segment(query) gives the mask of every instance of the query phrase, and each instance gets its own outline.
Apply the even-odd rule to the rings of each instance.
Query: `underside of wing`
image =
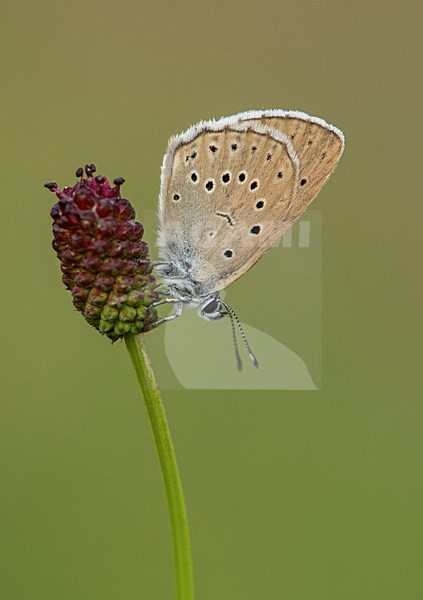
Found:
[[[261,123],[287,135],[292,142],[299,160],[300,168],[300,190],[296,197],[294,206],[290,210],[293,221],[300,216],[311,202],[317,195],[334,170],[343,152],[344,146],[344,135],[339,129],[327,123],[323,120],[297,111],[268,110],[248,111],[231,117],[240,122]]]
[[[160,201],[160,222],[159,245],[163,258],[172,264],[175,276],[190,280],[199,295],[222,289],[249,269],[292,223],[284,218],[295,203],[300,189],[300,165],[296,151],[288,135],[253,119],[240,123],[230,118],[200,124],[171,140],[163,162]]]

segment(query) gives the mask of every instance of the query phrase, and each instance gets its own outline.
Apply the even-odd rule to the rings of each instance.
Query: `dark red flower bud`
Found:
[[[101,175],[93,176],[95,165],[85,165],[86,178],[81,167],[76,173],[80,180],[72,187],[68,186],[60,190],[55,182],[45,184],[47,188],[56,194],[59,200],[50,211],[53,222],[53,247],[61,263],[63,284],[71,291],[74,306],[83,313],[88,323],[114,341],[128,333],[140,333],[148,331],[157,319],[157,311],[150,305],[159,298],[155,291],[156,283],[151,266],[148,262],[148,246],[142,239],[144,230],[141,224],[135,220],[135,212],[129,201],[121,198],[120,187],[125,181],[121,178],[115,179],[113,188],[107,179]]]

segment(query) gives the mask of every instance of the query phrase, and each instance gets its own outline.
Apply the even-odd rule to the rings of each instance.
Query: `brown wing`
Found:
[[[291,140],[300,161],[300,188],[290,212],[293,222],[300,216],[317,195],[334,170],[342,154],[344,147],[344,136],[340,130],[319,118],[310,116],[304,113],[293,111],[271,110],[267,111],[249,111],[237,115],[241,122],[262,123],[288,135]]]
[[[249,269],[273,244],[292,223],[284,219],[296,198],[299,182],[299,166],[297,156],[287,136],[257,123],[249,123],[238,126],[229,119],[199,125],[172,140],[164,159],[160,203],[160,216],[161,226],[159,242],[164,257],[183,271],[188,269],[190,279],[205,293],[221,290]]]

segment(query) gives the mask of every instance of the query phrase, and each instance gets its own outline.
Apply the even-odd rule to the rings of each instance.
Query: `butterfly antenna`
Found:
[[[238,368],[243,367],[240,359],[236,340],[234,324],[232,319],[235,319],[241,334],[244,343],[246,347],[249,354],[251,361],[257,369],[259,366],[257,359],[252,351],[241,324],[240,320],[235,312],[225,301],[221,300],[222,303],[226,308],[231,319],[235,344],[235,349],[237,356]]]
[[[238,344],[237,342],[235,326],[234,322],[234,318],[231,312],[227,311],[228,316],[229,315],[231,323],[233,339],[236,358],[238,370],[241,371],[242,369],[242,363],[238,348]]]

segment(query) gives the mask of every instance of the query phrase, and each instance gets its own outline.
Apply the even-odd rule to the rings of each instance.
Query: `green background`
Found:
[[[323,224],[323,382],[320,391],[164,391],[164,397],[182,474],[191,525],[197,596],[198,600],[269,599],[312,600],[416,600],[423,597],[422,542],[422,508],[421,233],[421,2],[388,2],[140,2],[124,0],[113,2],[9,2],[2,7],[1,171],[2,395],[0,412],[1,550],[0,596],[6,600],[161,600],[174,598],[170,537],[160,475],[146,417],[123,344],[109,345],[73,310],[52,249],[49,211],[54,198],[41,185],[52,179],[68,185],[78,164],[95,161],[104,175],[126,177],[125,192],[139,211],[154,209],[159,187],[160,164],[168,137],[198,120],[260,107],[299,109],[325,118],[345,130],[348,147],[335,175],[313,206],[321,211]],[[265,259],[230,291],[244,317],[258,313],[255,324],[270,332],[284,306],[279,295],[284,285]],[[167,359],[154,351],[158,379]],[[299,285],[297,303],[299,314],[304,303]],[[150,333],[151,344],[157,346],[160,332]],[[154,242],[154,231],[147,231],[147,241]],[[268,294],[264,272],[272,283]]]

